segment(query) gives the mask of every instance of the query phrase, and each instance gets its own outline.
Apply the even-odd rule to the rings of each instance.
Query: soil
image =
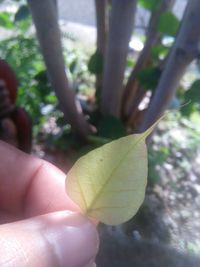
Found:
[[[100,252],[97,258],[98,267],[107,267],[111,266],[120,267],[144,267],[200,267],[200,156],[197,156],[193,162],[189,173],[181,178],[176,178],[179,176],[174,176],[174,169],[169,170],[165,169],[160,170],[161,179],[159,184],[153,187],[148,187],[145,201],[137,215],[131,220],[123,225],[115,227],[109,227],[101,225],[99,230],[101,238]],[[172,187],[168,180],[172,181],[176,186]]]

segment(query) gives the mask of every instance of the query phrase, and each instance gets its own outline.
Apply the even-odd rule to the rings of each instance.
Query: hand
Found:
[[[98,247],[98,239],[95,227],[87,218],[75,212],[79,209],[67,196],[65,192],[65,174],[51,164],[19,151],[7,144],[0,142],[0,241],[0,266],[24,267],[28,266],[35,267],[55,267],[59,266],[74,267],[95,266],[94,260]]]

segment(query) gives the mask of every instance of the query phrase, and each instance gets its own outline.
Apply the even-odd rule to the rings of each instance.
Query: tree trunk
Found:
[[[49,78],[58,98],[61,110],[63,111],[65,118],[71,125],[74,130],[80,135],[85,137],[89,132],[89,126],[85,119],[81,113],[81,111],[77,109],[75,97],[74,93],[70,89],[68,80],[65,71],[65,66],[62,51],[61,39],[60,32],[57,19],[57,12],[55,12],[55,2],[47,0],[27,0],[32,14],[36,29],[40,45],[44,59],[46,65]]]
[[[200,28],[200,18],[199,14],[200,6],[200,0],[190,0],[187,5],[180,30],[179,31],[174,45],[173,46],[167,61],[167,63],[163,72],[154,96],[146,113],[143,122],[138,130],[143,131],[147,129],[163,112],[169,105],[172,99],[176,92],[176,88],[178,87],[180,80],[184,74],[187,67],[199,54]]]
[[[105,60],[103,76],[103,85],[101,97],[101,109],[104,114],[111,114],[119,118],[120,109],[120,105],[123,87],[123,81],[127,55],[129,46],[129,43],[134,24],[134,17],[136,5],[137,0],[112,0],[112,6],[111,15],[109,27],[109,33],[108,42],[105,55]]]
[[[107,0],[95,0],[96,14],[97,35],[97,51],[104,59],[105,53],[105,49],[107,36],[108,28],[108,4]],[[97,74],[96,79],[96,90],[99,91],[102,87],[102,74]]]
[[[59,16],[58,11],[58,4],[57,0],[53,0],[53,1],[55,5],[55,11],[57,15],[57,18]]]
[[[140,54],[136,64],[129,78],[126,86],[124,92],[122,99],[122,118],[125,119],[131,116],[132,110],[132,106],[136,106],[132,103],[134,103],[136,98],[137,98],[137,92],[139,88],[139,83],[137,79],[138,74],[143,68],[147,67],[151,57],[151,50],[153,46],[159,43],[161,35],[157,30],[158,22],[161,14],[169,10],[173,7],[175,1],[173,0],[162,0],[162,2],[159,8],[152,13],[149,24],[149,28],[147,33],[146,42],[144,47]],[[140,96],[141,92],[139,92]]]

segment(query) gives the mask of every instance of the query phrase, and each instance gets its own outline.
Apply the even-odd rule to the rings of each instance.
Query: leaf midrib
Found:
[[[123,156],[119,161],[119,162],[115,168],[113,169],[111,173],[106,180],[95,197],[91,202],[91,203],[86,210],[86,214],[89,214],[94,209],[92,208],[96,202],[99,198],[102,193],[103,190],[106,186],[112,177],[115,172],[119,167],[121,164],[132,150],[136,147],[139,142],[144,140],[151,132],[152,131],[152,127],[149,128],[149,129],[142,134],[141,133],[141,138],[140,136],[133,145]]]

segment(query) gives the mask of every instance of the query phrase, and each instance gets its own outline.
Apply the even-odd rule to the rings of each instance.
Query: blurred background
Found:
[[[24,151],[48,160],[66,172],[80,156],[108,142],[129,134],[143,132],[165,112],[169,111],[160,123],[148,141],[149,163],[148,184],[145,202],[135,217],[126,224],[115,227],[99,226],[101,245],[97,261],[99,267],[118,266],[159,267],[200,266],[200,82],[199,44],[200,40],[200,1],[195,0],[44,0],[0,0],[0,139],[12,144]]]

